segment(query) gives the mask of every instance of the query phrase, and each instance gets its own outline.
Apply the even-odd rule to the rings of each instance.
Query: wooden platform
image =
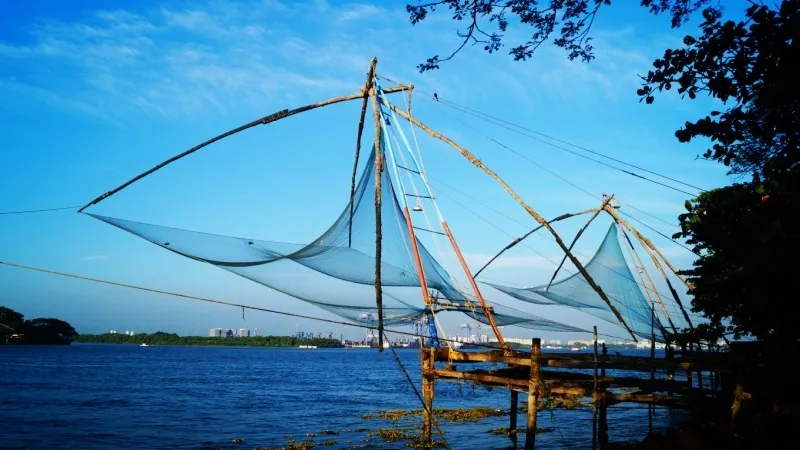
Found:
[[[426,412],[423,429],[424,438],[430,441],[432,420],[429,412],[433,410],[434,382],[438,380],[464,380],[476,385],[506,388],[511,391],[510,430],[517,430],[518,392],[528,393],[527,410],[526,449],[533,449],[535,445],[536,416],[539,398],[562,399],[579,402],[594,409],[594,422],[593,441],[604,447],[608,440],[607,408],[619,403],[628,402],[649,404],[653,409],[657,406],[683,407],[733,398],[737,403],[741,387],[730,385],[743,362],[734,360],[729,353],[683,353],[676,358],[674,351],[667,349],[667,359],[654,357],[654,347],[650,357],[609,355],[603,343],[600,352],[596,343],[594,353],[541,353],[540,339],[533,339],[530,352],[499,350],[463,352],[447,348],[420,347],[424,399]],[[498,367],[478,369],[470,367],[478,363],[490,363]]]

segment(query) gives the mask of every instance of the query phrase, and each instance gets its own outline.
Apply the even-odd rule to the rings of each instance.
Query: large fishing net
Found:
[[[586,273],[599,285],[635,335],[649,339],[652,334],[651,328],[655,328],[656,340],[664,342],[665,330],[652,308],[652,304],[645,298],[624,257],[617,236],[618,230],[616,224],[612,222],[601,245],[589,262],[585,264]],[[577,309],[618,326],[619,322],[609,307],[594,290],[583,275],[577,272],[572,275],[552,284],[526,288],[518,288],[491,283],[485,283],[521,301],[542,305],[561,305]]]
[[[377,316],[374,287],[376,227],[374,200],[375,153],[374,148],[366,163],[352,200],[331,227],[312,243],[305,245],[210,234],[126,220],[94,214],[90,215],[182,256],[213,265],[353,321],[375,323]],[[425,312],[408,226],[387,170],[382,171],[381,207],[382,229],[381,282],[383,289],[383,307],[384,321],[387,325],[409,323],[418,320]],[[485,313],[471,297],[460,291],[450,275],[417,239],[421,262],[427,285],[437,298],[445,299],[451,310],[464,313],[481,322],[488,323]],[[586,331],[499,305],[491,304],[498,325],[511,325],[540,330],[581,332]]]

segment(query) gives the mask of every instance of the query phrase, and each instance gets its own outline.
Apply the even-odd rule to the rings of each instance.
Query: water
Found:
[[[180,448],[184,449],[286,447],[289,440],[322,442],[330,438],[336,444],[324,448],[345,448],[367,444],[369,448],[404,448],[407,441],[388,443],[363,431],[341,432],[345,430],[384,428],[396,425],[386,421],[362,419],[362,415],[386,409],[418,409],[422,407],[390,351],[380,354],[370,349],[323,349],[309,350],[256,348],[104,345],[74,344],[70,346],[0,346],[0,448],[79,448],[83,449],[130,448]],[[555,427],[557,431],[537,435],[537,448],[591,448],[591,408],[539,412],[538,427]],[[434,407],[465,408],[484,406],[508,410],[510,393],[503,388],[490,391],[462,383],[436,382]],[[488,418],[477,423],[441,424],[451,448],[505,449],[512,444],[508,437],[489,434],[489,430],[508,426],[508,416]],[[648,431],[647,406],[621,404],[608,409],[609,436],[612,442],[642,439]],[[417,350],[400,349],[396,350],[418,389],[420,385],[420,369]],[[679,413],[659,409],[653,426],[662,431]],[[336,430],[340,435],[306,438],[306,434],[325,430]],[[526,417],[521,413],[517,421],[524,427]],[[243,444],[231,443],[236,438],[244,438]],[[520,395],[520,405],[525,404],[525,395]],[[524,444],[524,436],[519,439],[520,449]]]

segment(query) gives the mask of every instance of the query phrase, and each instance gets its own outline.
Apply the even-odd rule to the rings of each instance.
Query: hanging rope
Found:
[[[69,206],[52,208],[32,210],[10,211],[0,212],[0,215],[16,215],[37,213],[59,211],[73,209],[77,209],[81,207],[81,204],[76,206]]]

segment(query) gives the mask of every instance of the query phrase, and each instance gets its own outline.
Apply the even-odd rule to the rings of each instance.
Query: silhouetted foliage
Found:
[[[30,320],[24,320],[24,315],[5,307],[0,307],[0,343],[41,344],[68,344],[77,333],[69,323],[58,319],[50,318],[38,318]]]
[[[567,57],[571,60],[578,58],[587,62],[594,58],[594,50],[590,33],[593,23],[601,7],[610,5],[612,0],[440,0],[405,6],[413,25],[423,21],[438,8],[451,10],[453,20],[468,23],[466,31],[456,33],[462,40],[459,47],[447,57],[441,58],[437,54],[418,66],[420,72],[439,68],[439,63],[450,60],[469,43],[483,45],[484,50],[490,53],[498,51],[503,45],[503,38],[512,19],[533,28],[531,36],[524,42],[515,44],[508,53],[517,61],[529,59],[539,47],[556,33],[553,44],[567,51]],[[710,4],[712,0],[641,0],[640,4],[654,14],[668,13],[671,17],[672,26],[676,28],[685,23],[692,14]],[[715,12],[718,8],[709,8]]]
[[[800,0],[787,0],[777,7],[754,4],[747,8],[744,22],[722,21],[718,14],[706,11],[699,38],[686,36],[683,48],[666,50],[664,56],[654,62],[655,70],[648,73],[638,93],[645,102],[652,103],[657,92],[675,87],[678,93],[694,99],[701,92],[723,101],[726,110],[716,111],[695,122],[689,122],[675,134],[682,143],[699,137],[711,139],[712,146],[703,156],[730,166],[732,173],[752,175],[752,180],[705,192],[694,200],[686,202],[687,213],[680,216],[682,231],[674,236],[686,238],[700,257],[686,274],[694,286],[693,310],[704,314],[717,325],[730,320],[729,330],[737,336],[751,335],[776,345],[796,345],[800,336],[800,308],[790,295],[795,275],[794,262],[800,248],[797,190],[800,185],[800,171],[797,163],[800,128],[798,92],[795,85],[800,78],[798,38],[800,34]]]
[[[9,308],[4,307],[0,307],[0,343],[5,343],[7,339],[11,334],[15,333],[20,329],[24,322],[24,316],[21,314]]]
[[[653,63],[655,69],[642,78],[646,84],[637,92],[645,102],[652,103],[656,92],[675,88],[678,93],[693,99],[701,92],[725,102],[725,111],[715,111],[677,131],[675,136],[682,142],[688,142],[696,137],[710,138],[713,143],[704,156],[730,166],[733,173],[769,176],[772,172],[790,169],[798,163],[797,147],[800,142],[800,106],[796,85],[800,77],[798,34],[800,30],[797,0],[786,0],[776,10],[766,5],[753,4],[746,10],[746,21],[721,21],[719,12],[710,9],[703,12],[700,37],[685,36],[683,48],[666,50],[663,57]]]

